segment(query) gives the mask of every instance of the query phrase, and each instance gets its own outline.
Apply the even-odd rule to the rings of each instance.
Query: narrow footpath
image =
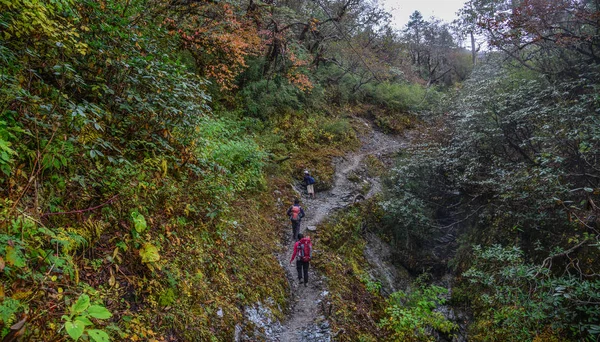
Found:
[[[335,211],[343,209],[362,197],[360,190],[369,183],[370,190],[363,198],[369,198],[381,190],[380,179],[369,177],[364,162],[365,157],[372,155],[389,164],[391,156],[402,149],[405,141],[402,137],[387,135],[373,129],[370,124],[364,121],[364,125],[368,126],[367,133],[361,136],[362,145],[359,151],[351,153],[335,161],[335,169],[334,184],[330,190],[322,192],[316,192],[316,199],[308,199],[304,194],[301,199],[301,204],[305,210],[306,215],[301,224],[300,230],[303,234],[308,229],[313,230],[329,215]],[[309,282],[308,287],[298,283],[295,262],[290,265],[289,261],[293,251],[293,243],[291,239],[286,241],[285,245],[278,257],[280,263],[285,270],[292,289],[293,302],[288,319],[268,337],[268,341],[294,342],[317,342],[331,341],[333,332],[330,331],[330,326],[322,312],[322,302],[328,294],[325,282],[312,266],[309,270]],[[317,243],[314,247],[313,258],[319,258],[319,247]],[[305,193],[298,188],[299,193]]]

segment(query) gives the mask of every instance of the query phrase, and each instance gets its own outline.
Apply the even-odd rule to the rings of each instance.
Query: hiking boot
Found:
[[[302,278],[298,278],[299,283],[302,283],[303,279]]]
[[[307,287],[307,282],[304,282],[304,286]]]

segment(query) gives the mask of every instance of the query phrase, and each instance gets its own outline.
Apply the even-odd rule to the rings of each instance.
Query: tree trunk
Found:
[[[473,31],[471,31],[470,34],[471,42],[472,60],[472,64],[475,65],[476,65],[476,60],[477,52],[475,46],[475,40]]]

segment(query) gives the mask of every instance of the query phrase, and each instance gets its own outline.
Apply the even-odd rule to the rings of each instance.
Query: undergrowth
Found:
[[[372,199],[337,213],[318,227],[318,236],[315,244],[319,251],[319,257],[312,262],[325,277],[329,291],[328,300],[331,307],[324,307],[325,313],[329,317],[336,341],[434,341],[439,334],[450,336],[457,328],[456,324],[450,321],[435,309],[440,305],[445,304],[447,292],[445,288],[427,284],[426,279],[418,279],[407,289],[397,291],[387,295],[382,292],[381,283],[369,274],[370,267],[365,259],[364,252],[366,242],[364,235],[376,225],[380,224],[382,213],[376,201]]]
[[[286,171],[296,176],[297,182],[302,180],[303,170],[309,170],[316,180],[315,191],[327,190],[332,186],[335,169],[332,158],[341,156],[346,152],[358,148],[359,142],[355,127],[354,119],[349,115],[342,112],[337,115],[329,116],[322,113],[299,112],[295,113],[288,113],[274,120],[272,131],[264,135],[262,139],[269,139],[270,143],[279,147],[275,152],[280,156],[286,156],[290,161],[283,164]]]
[[[383,317],[385,308],[385,299],[379,292],[376,280],[372,280],[368,272],[368,265],[363,253],[366,243],[362,235],[363,229],[363,218],[368,207],[356,205],[342,212],[335,214],[318,227],[318,236],[315,245],[320,253],[313,263],[325,277],[329,292],[328,299],[332,306],[330,320],[332,327],[332,334],[337,335],[336,340],[343,341],[379,341],[390,335],[378,326],[379,320]]]

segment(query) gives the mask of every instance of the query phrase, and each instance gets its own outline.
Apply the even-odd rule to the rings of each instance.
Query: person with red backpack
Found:
[[[300,224],[301,220],[305,215],[305,214],[302,208],[299,204],[299,199],[296,198],[293,205],[287,210],[287,214],[289,217],[292,223],[293,240],[297,240],[298,235],[300,231]]]
[[[308,281],[308,269],[312,254],[312,244],[309,236],[304,237],[300,232],[298,235],[298,241],[294,244],[293,254],[290,261],[290,265],[296,257],[296,266],[298,274],[298,279],[301,284],[304,279],[304,285],[306,288]]]

